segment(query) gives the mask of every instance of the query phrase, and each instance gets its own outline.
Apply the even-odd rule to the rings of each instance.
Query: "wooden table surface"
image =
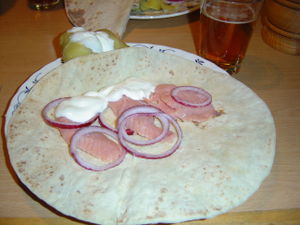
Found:
[[[209,220],[189,222],[182,224],[247,225],[300,225],[300,219],[300,114],[300,57],[285,54],[273,49],[264,43],[261,37],[261,24],[259,20],[240,72],[234,76],[254,90],[269,106],[275,119],[277,134],[277,147],[274,165],[271,173],[263,183],[259,190],[245,203],[228,213]],[[63,8],[50,11],[35,11],[28,8],[26,0],[10,1],[0,1],[0,107],[2,119],[8,103],[18,87],[34,72],[46,64],[61,56],[58,41],[59,34],[72,27],[66,16]],[[77,221],[71,220],[48,208],[39,202],[29,193],[20,186],[10,166],[7,156],[4,134],[2,133],[2,150],[0,154],[0,225],[17,225],[49,225],[83,224]],[[198,11],[190,14],[172,18],[156,20],[130,20],[124,38],[125,42],[135,42],[159,44],[182,49],[192,53],[196,53],[198,36],[199,16]],[[2,130],[4,122],[1,120]]]

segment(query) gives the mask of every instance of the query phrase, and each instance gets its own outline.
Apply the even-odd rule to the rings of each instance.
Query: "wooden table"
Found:
[[[269,106],[275,119],[277,131],[277,152],[272,172],[259,189],[249,200],[233,211],[210,220],[185,223],[183,224],[246,225],[300,225],[300,219],[300,114],[300,57],[284,54],[271,48],[263,42],[260,34],[261,24],[258,22],[245,59],[240,72],[235,77],[243,82],[255,91]],[[67,18],[63,8],[50,11],[36,11],[29,9],[25,0],[17,1],[1,1],[0,14],[0,103],[1,115],[4,115],[8,103],[18,87],[34,72],[46,64],[61,56],[60,49],[58,45],[58,35],[72,27]],[[0,156],[0,225],[12,225],[81,224],[80,222],[71,220],[53,212],[35,199],[20,186],[10,166],[3,132],[2,133],[2,149]],[[126,42],[132,42],[151,43],[169,46],[196,53],[198,34],[199,18],[198,11],[190,14],[173,18],[156,20],[130,20],[124,38]]]

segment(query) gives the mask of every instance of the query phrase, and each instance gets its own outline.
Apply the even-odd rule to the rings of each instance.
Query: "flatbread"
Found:
[[[33,88],[21,105],[15,112],[9,124],[7,136],[7,144],[11,163],[21,181],[37,196],[48,204],[64,214],[82,220],[105,225],[122,224],[173,223],[190,220],[209,218],[228,211],[246,201],[259,187],[271,169],[275,152],[275,130],[273,118],[267,106],[253,91],[232,77],[212,70],[185,59],[148,49],[132,47],[73,59],[54,70],[41,79]],[[45,124],[41,116],[41,110],[50,101],[60,97],[77,95],[117,83],[132,76],[156,83],[172,83],[176,85],[192,85],[204,88],[212,95],[214,107],[223,114],[204,123],[179,122],[184,134],[184,138],[181,147],[170,157],[157,160],[141,159],[128,154],[120,165],[105,172],[93,172],[84,169],[77,164],[70,155],[68,147],[59,134],[58,130]]]
[[[91,31],[95,31],[99,29],[108,29],[121,37],[122,37],[126,29],[129,18],[130,11],[132,7],[133,0],[77,0],[65,0],[65,9],[68,17],[71,22],[74,26],[78,26],[83,27],[87,30]]]

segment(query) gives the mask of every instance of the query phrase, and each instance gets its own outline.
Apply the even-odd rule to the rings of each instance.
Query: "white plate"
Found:
[[[130,19],[156,19],[169,18],[178,16],[190,13],[191,12],[198,10],[200,7],[200,0],[186,0],[183,2],[175,2],[171,4],[177,5],[177,6],[176,10],[167,12],[162,10],[148,11],[144,11],[144,12],[139,10],[139,0],[135,0],[132,9],[130,13]]]
[[[28,94],[33,86],[37,84],[40,79],[52,70],[62,64],[61,59],[59,58],[54,61],[46,65],[30,76],[19,88],[16,93],[11,100],[10,104],[6,113],[5,126],[5,132],[7,135],[8,123],[15,110],[19,107],[24,99]],[[136,47],[143,47],[156,50],[160,52],[165,53],[176,55],[187,59],[199,64],[228,75],[225,71],[209,61],[204,59],[201,57],[191,53],[178,49],[160,45],[149,44],[143,43],[127,43],[131,46]]]

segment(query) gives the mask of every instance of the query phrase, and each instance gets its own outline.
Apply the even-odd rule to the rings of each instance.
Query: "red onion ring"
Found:
[[[104,112],[100,113],[99,114],[98,119],[99,123],[101,126],[113,131],[113,132],[117,133],[119,132],[118,129],[112,126],[105,122],[105,118],[103,118],[103,116]],[[127,131],[128,136],[129,135],[133,135],[134,133],[135,132],[129,129]],[[142,105],[146,105],[147,104],[143,101],[139,100],[138,103]]]
[[[127,110],[123,112],[119,119],[118,126],[119,133],[118,134],[119,139],[119,143],[129,152],[138,157],[150,159],[157,159],[164,158],[172,154],[177,150],[181,143],[182,139],[182,132],[180,127],[176,120],[167,114],[164,113],[159,109],[152,106],[135,106],[137,107],[132,107]],[[162,121],[163,130],[159,136],[153,139],[149,140],[134,140],[129,137],[126,133],[126,129],[125,127],[126,121],[130,116],[134,115],[138,115],[140,114],[158,117]],[[156,143],[163,139],[167,135],[170,125],[170,121],[175,128],[178,138],[174,145],[168,150],[163,153],[157,154],[142,153],[129,146],[128,143],[131,143],[137,145],[148,145]]]
[[[106,128],[116,133],[118,133],[118,130],[115,128],[111,126],[107,123],[106,123],[104,118],[103,117],[103,112],[101,113],[99,113],[98,119],[99,123],[102,127]]]
[[[77,150],[77,145],[81,137],[88,134],[96,132],[101,133],[102,133],[111,137],[117,141],[118,141],[118,137],[117,134],[110,130],[96,126],[88,126],[90,127],[86,127],[82,128],[75,132],[71,140],[70,147],[70,151],[73,157],[78,164],[82,167],[88,170],[97,171],[103,171],[114,167],[120,164],[124,159],[126,154],[125,150],[121,148],[122,150],[120,157],[118,158],[114,161],[104,165],[100,166],[95,165],[83,160],[82,157],[81,159]]]
[[[118,132],[122,134],[121,135],[125,137],[126,141],[133,144],[142,146],[143,145],[148,145],[156,143],[160,141],[167,135],[169,128],[169,124],[168,120],[163,117],[159,114],[163,112],[159,109],[151,106],[134,106],[124,111],[120,116],[118,120]],[[157,117],[161,121],[163,128],[163,129],[160,135],[150,140],[137,140],[130,137],[127,131],[126,127],[126,123],[127,119],[133,116],[137,116],[138,115],[154,116]]]
[[[115,128],[111,126],[107,123],[106,123],[104,118],[103,117],[103,113],[99,113],[98,120],[98,121],[101,126],[102,127],[103,127],[112,131],[116,133],[120,132]],[[134,131],[130,129],[126,129],[127,136],[128,135],[133,135],[134,133]]]
[[[60,128],[67,129],[79,128],[83,127],[88,126],[94,122],[97,119],[98,115],[98,114],[93,117],[87,121],[80,123],[82,122],[60,122],[50,118],[48,115],[50,110],[51,110],[57,106],[62,102],[71,98],[72,97],[65,97],[63,98],[59,98],[54,100],[50,102],[43,108],[42,112],[42,116],[43,118],[49,125]]]
[[[135,113],[133,109],[132,111],[132,114],[125,117],[121,118],[121,121],[119,118],[118,130],[121,135],[125,138],[127,142],[137,145],[142,146],[146,145],[150,145],[158,142],[165,138],[168,133],[170,125],[170,124],[167,118],[160,114],[160,112],[154,113],[147,113],[149,112],[141,113]],[[142,115],[140,114],[144,114],[147,116],[153,116],[157,118],[161,121],[162,127],[163,128],[162,131],[159,136],[156,137],[150,140],[138,140],[131,137],[129,137],[133,134],[128,133],[128,129],[126,127],[126,122],[130,117],[135,116]]]
[[[199,107],[203,107],[208,105],[211,104],[212,100],[212,96],[205,90],[201,88],[192,86],[179,86],[172,89],[171,93],[171,97],[172,97],[174,101],[185,106],[196,108]],[[200,103],[194,103],[181,99],[178,95],[178,93],[181,91],[192,91],[205,97],[206,97],[206,100],[204,102]]]

